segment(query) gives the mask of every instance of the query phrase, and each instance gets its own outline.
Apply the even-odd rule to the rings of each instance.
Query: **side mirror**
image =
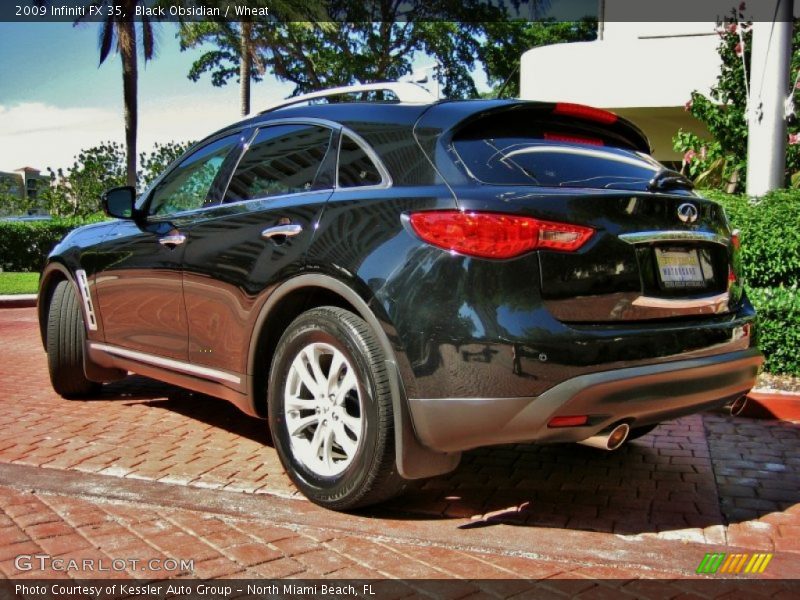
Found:
[[[110,216],[122,219],[132,219],[134,212],[136,193],[134,188],[129,186],[111,188],[102,195],[102,203],[104,211]]]

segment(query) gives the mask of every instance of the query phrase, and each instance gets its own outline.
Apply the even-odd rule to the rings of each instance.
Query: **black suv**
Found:
[[[248,414],[267,418],[276,449],[292,481],[313,501],[337,510],[379,502],[399,492],[406,482],[454,470],[464,449],[513,442],[580,442],[612,449],[653,429],[658,422],[737,401],[753,386],[762,358],[754,343],[754,312],[739,281],[738,243],[720,206],[696,195],[687,180],[650,158],[647,138],[634,125],[609,112],[575,104],[480,100],[418,103],[346,102],[286,107],[234,124],[195,145],[136,200],[133,188],[117,188],[104,195],[105,210],[119,219],[76,229],[55,248],[41,277],[38,311],[53,387],[66,398],[82,398],[131,371],[232,401]]]

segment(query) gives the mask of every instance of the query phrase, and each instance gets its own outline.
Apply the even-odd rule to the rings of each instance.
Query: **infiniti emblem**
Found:
[[[693,204],[689,203],[684,203],[679,206],[677,210],[678,216],[681,221],[685,223],[692,223],[696,221],[698,217],[698,211],[697,207]]]

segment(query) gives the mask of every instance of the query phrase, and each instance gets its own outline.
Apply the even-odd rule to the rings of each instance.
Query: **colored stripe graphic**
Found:
[[[704,573],[711,574],[716,573],[726,555],[725,553],[707,553],[696,571],[698,573]]]
[[[729,572],[733,572],[733,570],[738,561],[740,555],[736,554],[730,554],[725,561],[720,570],[721,573]]]
[[[773,553],[740,554],[712,553],[706,553],[696,571],[699,574],[714,574],[721,573],[738,574],[742,573],[747,574],[763,573],[773,557]]]

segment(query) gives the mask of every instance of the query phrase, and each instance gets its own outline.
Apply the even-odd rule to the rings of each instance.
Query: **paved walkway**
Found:
[[[641,577],[691,577],[707,552],[775,553],[763,577],[798,578],[800,565],[800,426],[789,422],[737,419],[708,414],[669,423],[613,454],[576,446],[507,446],[468,452],[456,473],[429,481],[383,507],[348,516],[324,511],[301,498],[282,471],[262,421],[247,417],[226,403],[136,376],[107,386],[99,399],[67,402],[51,391],[33,308],[0,310],[0,527],[0,571],[14,577],[13,556],[41,551],[68,556],[120,558],[158,556],[194,559],[196,576],[475,577],[608,577],[629,580]],[[51,567],[43,573],[59,576]]]

